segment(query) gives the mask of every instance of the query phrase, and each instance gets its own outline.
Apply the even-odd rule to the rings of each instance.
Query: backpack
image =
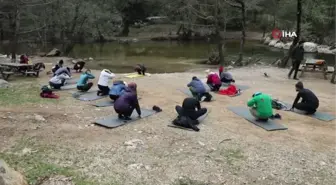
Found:
[[[198,132],[200,130],[196,125],[200,124],[199,123],[198,120],[191,120],[189,117],[185,116],[179,116],[171,122],[173,123],[173,124],[177,126],[179,126],[185,128],[189,128],[193,129],[193,130]]]
[[[44,93],[51,94],[52,92],[52,91],[50,87],[51,86],[45,85],[43,86],[42,86],[41,90],[44,95]]]
[[[273,99],[272,102],[272,108],[279,110],[282,110],[287,109],[287,106],[285,105],[281,102],[275,99]]]

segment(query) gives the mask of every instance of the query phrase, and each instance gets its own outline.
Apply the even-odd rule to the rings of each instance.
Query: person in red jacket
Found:
[[[209,72],[207,78],[207,85],[210,87],[211,91],[219,91],[220,88],[222,84],[221,83],[220,77],[215,73],[213,72]]]

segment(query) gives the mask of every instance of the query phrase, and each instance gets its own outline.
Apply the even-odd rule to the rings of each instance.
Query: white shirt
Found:
[[[57,75],[55,76],[50,79],[49,82],[56,84],[61,84],[62,82],[62,80],[66,79],[64,80],[70,79],[70,78],[67,74],[63,73],[59,75]]]
[[[108,86],[109,79],[111,79],[115,77],[115,74],[110,72],[109,70],[105,69],[100,73],[99,81],[98,79],[98,85],[104,86]]]

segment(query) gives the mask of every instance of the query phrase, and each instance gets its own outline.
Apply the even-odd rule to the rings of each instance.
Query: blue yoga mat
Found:
[[[285,130],[289,129],[288,128],[278,123],[274,120],[268,119],[269,120],[265,122],[261,121],[257,121],[255,117],[252,116],[249,110],[249,108],[243,107],[228,107],[228,111],[229,110],[240,116],[244,118],[250,122],[268,131]]]

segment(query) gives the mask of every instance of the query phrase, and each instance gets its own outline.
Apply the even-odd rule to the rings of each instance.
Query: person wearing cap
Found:
[[[124,92],[127,86],[126,82],[118,80],[113,82],[113,86],[111,87],[109,92],[109,96],[111,100],[116,101]]]
[[[137,73],[138,72],[139,75],[141,75],[141,74],[145,76],[146,68],[144,65],[145,64],[137,64],[134,69]]]
[[[304,57],[304,49],[303,44],[304,46],[304,41],[300,41],[298,44],[298,45],[293,51],[291,55],[292,61],[292,67],[289,73],[288,74],[288,78],[291,78],[292,73],[294,72],[294,77],[292,78],[298,80],[297,78],[297,74],[301,63]]]
[[[107,69],[103,69],[100,74],[100,76],[98,82],[98,87],[99,91],[98,89],[97,94],[99,96],[105,96],[109,94],[110,88],[108,87],[109,81],[109,80],[114,78],[115,76],[115,74],[111,72],[111,71]]]
[[[257,92],[252,95],[252,99],[251,99],[247,102],[247,106],[250,107],[250,113],[258,120],[262,121],[266,121],[273,116],[272,101],[272,99],[270,95],[259,92]]]
[[[208,74],[207,78],[207,82],[206,82],[209,87],[210,87],[211,91],[219,91],[220,88],[222,84],[221,85],[221,81],[219,77],[216,73],[209,71]]]
[[[79,81],[77,83],[77,88],[79,91],[86,92],[92,88],[93,84],[92,82],[88,82],[90,78],[91,79],[94,79],[95,77],[96,76],[92,75],[90,70],[86,70],[85,72],[81,74]]]
[[[133,83],[129,83],[128,86],[120,97],[116,100],[114,104],[114,108],[117,114],[118,114],[118,118],[124,120],[131,120],[131,118],[130,118],[135,108],[137,112],[139,117],[141,117],[141,111],[138,100],[137,93],[137,84],[132,82]]]
[[[191,82],[187,84],[187,88],[188,86],[190,90],[194,98],[195,98],[199,101],[201,101],[203,96],[205,96],[204,102],[205,101],[211,101],[212,97],[210,93],[207,92],[205,87],[202,81],[200,80],[195,76],[193,77]]]
[[[291,110],[295,110],[296,109],[300,111],[302,111],[306,114],[314,114],[319,106],[319,100],[317,97],[311,90],[304,88],[303,84],[300,80],[295,86],[297,92],[298,92],[296,97],[293,103]],[[299,104],[298,101],[301,99],[299,98],[302,98],[302,100]]]

